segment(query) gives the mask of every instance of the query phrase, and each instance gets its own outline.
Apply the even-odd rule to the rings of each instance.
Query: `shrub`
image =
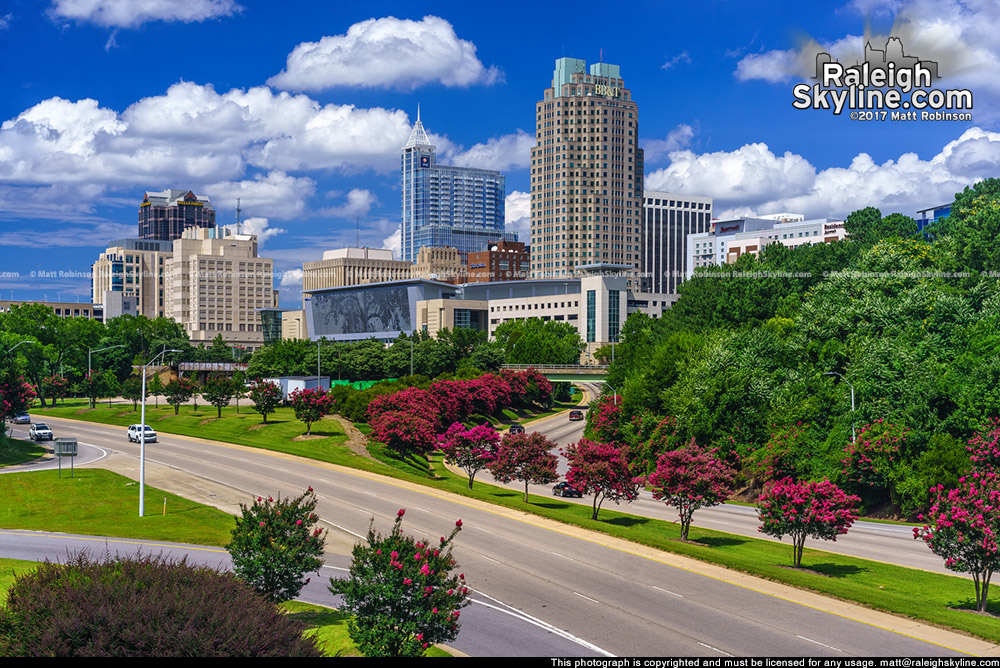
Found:
[[[436,441],[435,426],[430,420],[426,419],[420,414],[414,414],[399,410],[390,410],[380,413],[370,421],[371,437],[382,443],[388,448],[401,455],[413,454],[418,455],[433,449]]]
[[[468,604],[464,575],[452,575],[456,563],[452,555],[452,543],[462,524],[459,519],[449,537],[441,537],[435,548],[402,533],[401,524],[404,513],[402,509],[398,512],[391,534],[383,537],[370,526],[366,543],[359,543],[354,548],[349,578],[331,580],[330,591],[343,596],[342,609],[355,615],[348,623],[350,637],[367,657],[421,656],[430,644],[452,640],[458,635],[460,608]]]
[[[297,596],[308,581],[305,574],[317,571],[323,565],[324,530],[314,528],[319,520],[314,511],[318,500],[311,487],[297,498],[276,499],[258,497],[251,507],[241,503],[241,516],[237,518],[231,541],[226,547],[232,558],[234,569],[238,576],[262,596],[276,602],[290,600]]]
[[[0,608],[0,656],[239,657],[272,656],[321,656],[313,639],[302,637],[304,626],[287,618],[274,604],[258,596],[234,575],[158,556],[127,556],[101,561],[91,560],[84,552],[69,558],[65,565],[43,562],[36,570],[18,576],[8,592],[6,608]]]

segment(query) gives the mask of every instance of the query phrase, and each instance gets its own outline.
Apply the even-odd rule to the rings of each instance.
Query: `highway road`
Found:
[[[864,521],[857,521],[848,534],[833,541],[819,541],[807,539],[806,547],[962,577],[969,577],[946,569],[942,559],[932,553],[925,543],[913,538],[913,526]],[[693,526],[769,540],[778,540],[757,531],[759,525],[755,508],[732,504],[700,509],[693,514]],[[570,422],[567,414],[563,413],[527,425],[528,431],[539,431],[562,447],[579,440],[583,435],[585,421]],[[644,490],[638,499],[630,504],[615,505],[609,502],[604,507],[645,517],[677,521],[677,512],[660,501],[655,501],[650,493]],[[552,485],[529,485],[529,492],[540,495],[551,495]],[[582,384],[590,398],[599,395],[602,388],[598,383]],[[568,468],[565,458],[560,456],[559,467],[560,474],[564,475]],[[592,497],[564,500],[592,505]],[[476,478],[499,484],[486,471]],[[523,483],[510,483],[507,488],[524,490]],[[581,408],[586,409],[586,404],[581,401]]]
[[[497,607],[516,611],[516,617],[500,613],[482,623],[472,624],[471,610],[455,647],[474,656],[554,655],[693,656],[935,656],[999,651],[992,645],[889,618],[872,619],[874,613],[742,576],[735,576],[639,546],[392,479],[282,454],[161,434],[159,444],[147,446],[147,482],[190,498],[202,496],[229,510],[233,505],[232,497],[297,493],[311,484],[318,492],[320,516],[332,527],[328,547],[335,567],[374,518],[376,529],[388,531],[398,508],[407,508],[405,530],[434,541],[462,518],[464,525],[454,554],[479,600]],[[135,473],[138,445],[127,443],[123,428],[49,418],[58,436],[76,435],[82,443],[102,449]],[[15,540],[0,534],[0,550],[6,551]],[[934,637],[936,645],[913,636]]]

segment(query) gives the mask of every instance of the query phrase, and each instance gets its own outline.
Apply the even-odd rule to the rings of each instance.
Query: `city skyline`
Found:
[[[896,2],[857,2],[828,7],[757,3],[690,6],[642,3],[596,30],[586,2],[569,16],[550,8],[514,3],[500,12],[475,7],[439,9],[437,17],[395,1],[333,9],[315,1],[280,11],[269,3],[221,0],[179,3],[134,2],[117,12],[98,1],[89,15],[60,0],[45,4],[14,1],[0,11],[0,49],[19,58],[5,58],[6,92],[0,108],[0,268],[0,296],[21,299],[89,298],[89,267],[110,240],[137,236],[136,211],[146,190],[187,189],[211,199],[219,224],[234,224],[236,199],[241,199],[246,231],[259,234],[263,255],[274,258],[283,305],[297,306],[302,262],[319,259],[331,247],[392,245],[400,224],[399,153],[411,130],[418,106],[443,163],[499,170],[507,177],[507,225],[529,244],[530,149],[535,143],[532,108],[551,81],[552,62],[563,56],[618,64],[643,115],[639,147],[645,151],[645,188],[713,198],[715,216],[798,212],[808,217],[839,217],[868,204],[909,213],[945,202],[965,185],[1000,171],[997,101],[1000,49],[987,37],[1000,27],[1000,8],[972,2]],[[818,110],[792,110],[791,86],[809,80],[820,50],[846,63],[862,59],[865,39],[882,45],[891,30],[913,54],[938,62],[942,88],[970,88],[976,96],[972,122],[859,123]],[[562,29],[554,36],[537,28],[557,20]],[[404,58],[387,43],[401,43],[409,57]],[[31,277],[54,269],[65,277]],[[184,43],[185,49],[162,49],[164,43]]]

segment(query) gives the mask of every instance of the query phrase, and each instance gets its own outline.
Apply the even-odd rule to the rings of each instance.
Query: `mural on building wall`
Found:
[[[413,331],[406,287],[379,287],[314,294],[312,298],[313,319],[316,336],[328,336],[340,334],[359,334],[384,332]]]

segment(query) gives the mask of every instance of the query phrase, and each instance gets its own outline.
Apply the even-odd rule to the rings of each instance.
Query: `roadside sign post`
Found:
[[[62,457],[70,457],[71,467],[70,477],[73,477],[74,467],[74,459],[78,451],[78,442],[76,437],[68,437],[66,438],[56,438],[54,445],[54,453],[59,461],[59,478],[61,478],[62,464]]]

